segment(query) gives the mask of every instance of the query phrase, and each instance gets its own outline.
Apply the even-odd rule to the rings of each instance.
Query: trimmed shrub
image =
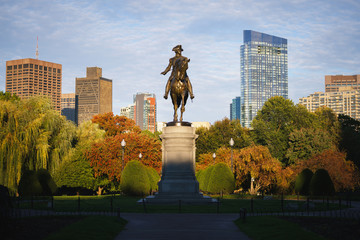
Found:
[[[217,163],[213,168],[213,169],[210,175],[207,188],[207,191],[214,194],[222,192],[225,193],[231,193],[234,191],[235,187],[235,179],[233,173],[232,173],[230,168],[224,163]]]
[[[146,168],[150,182],[150,191],[157,191],[158,189],[158,183],[160,179],[160,177],[156,170],[155,169],[151,167],[148,167]]]
[[[205,169],[201,177],[201,181],[199,188],[203,191],[207,192],[209,190],[207,190],[210,177],[211,174],[214,168],[214,166],[209,166],[209,167]]]
[[[307,169],[302,170],[296,178],[295,183],[295,190],[296,194],[304,195],[306,196],[310,194],[310,192],[309,190],[311,178],[313,177],[313,173],[310,169],[306,168]]]
[[[41,169],[36,172],[37,176],[37,177],[42,188],[42,195],[51,196],[57,191],[57,186],[50,174],[46,169]]]
[[[332,195],[336,192],[335,191],[334,185],[326,169],[318,169],[315,173],[311,179],[310,186],[310,194],[314,196],[327,196]]]
[[[121,176],[120,187],[121,191],[125,194],[135,196],[144,196],[150,193],[150,182],[147,168],[141,163],[137,160],[133,160],[129,162],[128,162],[123,171]]]
[[[20,196],[32,196],[41,195],[43,191],[42,187],[40,183],[37,175],[35,171],[27,170],[22,174],[20,181],[19,180],[18,192]]]
[[[202,179],[204,175],[204,170],[198,170],[200,171],[196,172],[195,176],[199,184],[199,189],[201,189],[202,183]]]

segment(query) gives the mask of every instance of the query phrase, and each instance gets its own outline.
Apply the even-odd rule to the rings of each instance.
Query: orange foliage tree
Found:
[[[293,174],[292,170],[288,168],[283,169],[280,161],[272,157],[267,147],[258,145],[253,145],[248,147],[241,149],[239,153],[239,158],[235,160],[236,179],[237,183],[241,184],[248,181],[249,176],[254,179],[253,184],[254,189],[249,189],[254,193],[258,192],[259,190],[264,191],[268,190],[273,187],[281,188],[282,189],[286,189],[289,185],[290,180]]]
[[[94,116],[92,120],[93,123],[95,123],[99,124],[100,129],[102,129],[106,131],[106,136],[114,136],[121,133],[128,132],[141,132],[140,128],[139,127],[135,125],[135,121],[124,116],[121,116],[115,115],[111,112],[107,112],[109,113],[99,114]]]
[[[129,161],[139,159],[139,154],[142,154],[141,162],[145,165],[155,168],[159,173],[161,166],[161,143],[160,141],[141,133],[134,132],[122,133],[115,136],[108,137],[102,142],[93,144],[92,148],[85,154],[90,161],[90,165],[94,168],[95,177],[105,176],[111,181],[120,181],[122,169]],[[124,165],[122,165],[122,150],[121,141],[124,139],[126,143],[124,150]]]
[[[353,189],[357,186],[359,186],[359,177],[358,170],[352,161],[346,161],[346,153],[338,151],[333,149],[329,149],[324,151],[321,153],[314,156],[307,160],[300,161],[295,165],[293,167],[295,173],[300,173],[303,169],[308,168],[314,172],[318,169],[322,168],[327,170],[334,184],[335,190],[338,191],[350,189]]]
[[[199,158],[199,162],[196,165],[196,169],[199,170],[204,169],[209,166],[218,163],[222,162],[226,163],[231,169],[231,149],[229,148],[223,147],[218,148],[215,153],[216,155],[215,161],[214,163],[213,153],[210,153],[200,154]],[[239,154],[239,150],[237,149],[233,149],[233,166],[236,159],[238,159]]]

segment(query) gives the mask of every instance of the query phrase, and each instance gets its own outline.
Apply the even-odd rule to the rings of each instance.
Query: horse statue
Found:
[[[188,62],[191,60],[185,57],[181,57],[176,60],[176,61],[173,67],[174,74],[171,80],[170,94],[172,101],[174,109],[174,117],[173,121],[176,122],[178,121],[178,116],[177,111],[180,106],[181,106],[181,110],[180,121],[181,123],[183,119],[183,112],[185,111],[185,107],[189,94],[186,78],[188,78],[186,71],[188,68]]]

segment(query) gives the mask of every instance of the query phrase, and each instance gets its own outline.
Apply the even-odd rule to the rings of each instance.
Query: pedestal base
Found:
[[[197,137],[195,130],[190,124],[179,124],[173,123],[163,129],[163,134],[160,136],[162,140],[162,176],[160,181],[158,184],[159,188],[159,192],[153,196],[149,196],[144,200],[148,203],[176,203],[180,201],[187,203],[209,203],[216,202],[216,200],[209,197],[203,196],[203,194],[199,192],[199,184],[195,176],[195,140]]]

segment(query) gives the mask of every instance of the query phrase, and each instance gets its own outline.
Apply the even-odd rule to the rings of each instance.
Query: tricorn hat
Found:
[[[180,45],[175,46],[172,50],[173,51],[174,51],[178,50],[183,51],[182,46]]]

